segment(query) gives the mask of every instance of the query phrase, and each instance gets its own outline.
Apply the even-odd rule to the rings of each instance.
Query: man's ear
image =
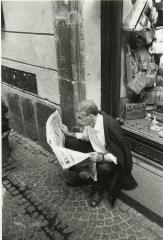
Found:
[[[92,114],[89,115],[91,119],[94,119],[94,115]]]

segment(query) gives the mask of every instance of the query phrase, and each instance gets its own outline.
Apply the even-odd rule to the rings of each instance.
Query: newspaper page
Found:
[[[80,152],[68,149],[64,147],[65,139],[64,133],[61,131],[63,124],[59,113],[57,109],[49,118],[47,121],[46,126],[46,133],[47,141],[50,146],[55,154],[59,162],[63,169],[66,169],[71,167],[79,163],[88,158],[89,158],[90,155],[85,153]]]

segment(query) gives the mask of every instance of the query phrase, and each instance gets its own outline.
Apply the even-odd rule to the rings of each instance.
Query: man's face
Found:
[[[92,124],[92,114],[87,115],[85,112],[77,112],[76,114],[76,118],[79,125],[85,127],[83,126],[88,126]]]

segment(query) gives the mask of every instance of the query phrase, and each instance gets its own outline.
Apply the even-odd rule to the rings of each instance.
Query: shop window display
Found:
[[[128,1],[124,0],[124,9],[122,39],[122,50],[121,57],[122,61],[121,78],[121,117],[124,118],[124,128],[125,128],[157,143],[163,144],[163,1],[155,0],[136,0]]]

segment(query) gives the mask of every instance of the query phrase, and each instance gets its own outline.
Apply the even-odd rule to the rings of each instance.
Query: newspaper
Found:
[[[64,147],[65,142],[65,138],[64,134],[62,130],[63,126],[61,118],[59,113],[57,109],[48,119],[46,125],[46,133],[47,141],[50,146],[55,154],[59,162],[63,169],[67,169],[81,162],[90,157],[90,155],[85,153],[80,152],[68,149]]]

